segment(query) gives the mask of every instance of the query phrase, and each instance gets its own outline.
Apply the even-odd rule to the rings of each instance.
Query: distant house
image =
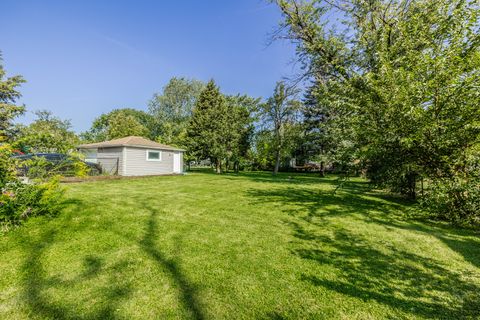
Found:
[[[183,154],[185,150],[162,144],[137,136],[130,136],[123,138],[97,143],[85,144],[78,146],[78,150],[82,152],[86,155],[87,161],[99,163],[105,173],[116,174],[123,176],[135,176],[154,175],[183,173]]]

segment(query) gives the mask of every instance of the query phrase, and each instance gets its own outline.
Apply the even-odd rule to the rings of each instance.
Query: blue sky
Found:
[[[294,73],[294,47],[288,43],[279,41],[267,47],[268,35],[277,25],[281,18],[278,8],[262,0],[174,1],[38,1],[2,0],[0,5],[0,49],[8,75],[22,74],[28,82],[21,87],[23,96],[20,102],[25,103],[29,111],[47,109],[64,119],[71,119],[74,129],[79,132],[88,129],[94,118],[115,108],[130,107],[145,110],[148,101],[155,92],[159,92],[172,76],[182,76],[204,80],[214,78],[223,92],[229,94],[240,93],[258,97],[270,96],[277,80]],[[20,121],[28,123],[32,118],[31,112]]]

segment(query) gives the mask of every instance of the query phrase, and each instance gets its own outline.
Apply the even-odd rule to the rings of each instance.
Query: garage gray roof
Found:
[[[144,138],[139,136],[130,136],[122,138],[97,143],[83,144],[78,146],[79,149],[95,149],[99,148],[120,147],[126,146],[133,147],[137,147],[155,149],[169,150],[180,151],[185,151],[185,150],[171,146],[163,144],[158,143]]]

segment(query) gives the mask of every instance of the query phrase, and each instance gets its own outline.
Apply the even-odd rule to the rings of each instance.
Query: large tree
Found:
[[[222,164],[228,156],[228,144],[230,131],[228,111],[228,107],[226,99],[212,79],[200,94],[193,110],[193,115],[189,123],[187,130],[188,144],[189,146],[188,151],[197,157],[205,159],[208,158],[215,164],[216,172],[221,174],[222,168]]]
[[[163,89],[162,94],[155,94],[148,104],[149,112],[154,117],[157,130],[158,140],[164,143],[181,146],[185,146],[186,128],[191,117],[194,106],[200,93],[206,87],[203,82],[193,79],[179,78],[173,77]]]
[[[464,199],[458,203],[457,208],[476,192],[465,191],[466,183],[472,191],[472,181],[480,181],[473,162],[478,161],[480,102],[478,91],[480,84],[479,4],[474,1],[427,0],[421,1],[398,0],[390,1],[377,1],[322,0],[310,1],[276,0],[285,18],[276,36],[290,39],[297,44],[297,50],[306,78],[312,78],[328,110],[328,132],[338,144],[337,158],[357,160],[372,181],[413,197],[417,195],[417,180],[422,177],[431,180],[431,186],[441,182],[453,185],[449,197]],[[343,25],[328,18],[342,15]],[[453,205],[450,210],[459,212]]]
[[[148,129],[139,121],[134,116],[123,113],[116,113],[111,116],[109,120],[109,124],[106,132],[108,140],[120,138],[128,136],[139,136],[148,137],[149,133]]]
[[[97,142],[119,138],[131,135],[142,136],[152,139],[155,139],[157,134],[153,117],[144,111],[130,108],[125,108],[121,109],[115,109],[108,113],[101,115],[94,120],[91,127],[88,131],[81,134],[82,139],[89,142]]]
[[[232,162],[235,172],[239,171],[240,162],[246,159],[251,146],[252,139],[254,132],[254,114],[256,114],[259,108],[260,100],[259,98],[253,98],[245,95],[226,96],[228,112],[228,124],[230,127],[227,138],[229,156],[228,160]]]
[[[282,81],[277,83],[272,96],[264,103],[260,105],[259,112],[261,120],[263,121],[264,129],[269,130],[272,134],[272,149],[274,153],[275,162],[273,171],[274,175],[278,173],[282,157],[286,149],[286,142],[296,120],[301,104],[296,98],[299,90],[293,87],[288,86]]]
[[[36,119],[29,125],[21,128],[18,138],[14,143],[14,146],[26,152],[34,153],[43,152],[50,152],[67,153],[73,150],[80,140],[72,130],[70,120],[63,120],[53,115],[50,111],[44,110],[34,112]]]

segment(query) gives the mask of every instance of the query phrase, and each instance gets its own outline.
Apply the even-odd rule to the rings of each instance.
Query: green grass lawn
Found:
[[[23,226],[0,237],[0,319],[254,319],[406,319],[415,318],[476,319],[480,317],[480,234],[406,218],[406,213],[415,209],[407,203],[381,193],[369,191],[364,180],[353,180],[335,194],[335,179],[303,175],[273,177],[267,173],[257,173],[219,176],[205,173],[193,173],[189,175],[95,182],[67,185],[68,206],[57,218],[33,218]]]

